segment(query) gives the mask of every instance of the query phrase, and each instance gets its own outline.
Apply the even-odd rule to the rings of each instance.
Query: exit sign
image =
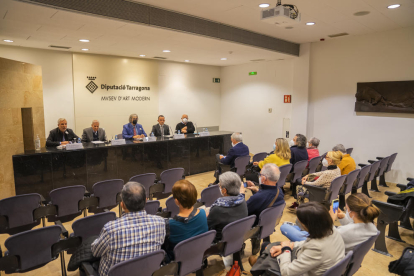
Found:
[[[213,78],[213,83],[220,83],[220,78]]]
[[[284,95],[284,103],[291,103],[291,95]]]
[[[252,75],[257,75],[257,72],[249,72],[250,77]]]

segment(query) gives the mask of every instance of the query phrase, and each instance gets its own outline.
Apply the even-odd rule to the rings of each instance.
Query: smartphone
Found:
[[[248,187],[247,182],[244,182],[243,184],[245,188]]]
[[[332,201],[333,211],[335,213],[336,213],[339,207],[339,201],[340,200],[336,199]]]

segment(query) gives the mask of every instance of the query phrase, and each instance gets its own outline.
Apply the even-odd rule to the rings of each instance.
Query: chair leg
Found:
[[[196,276],[204,276],[202,267],[201,269],[197,270],[196,272]]]
[[[86,208],[83,210],[83,214],[85,218],[87,215],[87,210]]]
[[[375,243],[374,249],[371,249],[374,251],[381,254],[392,257],[392,255],[388,252],[385,239],[386,223],[383,221],[378,219],[377,227],[380,232],[380,233]]]
[[[366,180],[365,182],[364,180],[364,183],[362,189],[362,193],[366,194],[370,199],[371,197],[369,194],[367,186],[368,185]]]
[[[390,187],[386,184],[385,179],[385,173],[383,173],[380,177],[379,186],[386,187]]]
[[[42,219],[42,225],[44,228],[46,224],[45,223],[45,217],[42,217],[41,221]]]
[[[121,204],[118,204],[119,208],[119,217],[122,217],[122,211]]]
[[[405,243],[406,242],[402,240],[400,234],[399,235],[398,225],[398,221],[391,223],[389,225],[388,235],[387,238],[391,239],[396,241]]]
[[[239,266],[241,271],[244,271],[243,265],[242,264],[241,251],[239,251],[233,254],[233,261],[238,261]]]
[[[370,189],[371,191],[380,192],[377,185],[377,180],[375,176],[374,178],[371,182],[371,189]]]
[[[339,208],[342,210],[344,210],[345,206],[345,194],[339,194]]]
[[[64,251],[63,251],[61,252],[60,252],[61,268],[62,276],[66,276],[67,275],[65,261],[64,255]]]

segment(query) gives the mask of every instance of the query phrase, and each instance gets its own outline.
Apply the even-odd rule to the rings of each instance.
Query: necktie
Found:
[[[134,136],[136,136],[137,135],[136,130],[136,126],[134,126]]]
[[[65,133],[63,133],[63,137],[62,141],[65,141]]]
[[[163,137],[164,133],[164,129],[163,126],[160,125],[161,130],[161,134]]]

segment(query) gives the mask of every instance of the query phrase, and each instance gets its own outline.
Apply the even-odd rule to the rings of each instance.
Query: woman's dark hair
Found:
[[[195,187],[192,183],[187,180],[183,179],[185,180],[180,180],[175,183],[172,189],[172,194],[174,199],[177,199],[180,204],[181,204],[183,208],[190,209],[196,203],[197,199],[197,191]]]
[[[380,210],[374,205],[372,203],[368,196],[362,193],[351,194],[346,200],[346,204],[349,206],[350,211],[355,212],[359,219],[360,219],[365,223],[371,223],[375,220],[374,219],[378,217],[380,213]]]
[[[307,140],[306,136],[305,136],[301,134],[296,134],[296,141],[297,147],[303,148],[306,147],[307,141]]]
[[[327,208],[320,203],[316,202],[309,202],[300,205],[297,209],[297,217],[301,224],[306,227],[309,234],[308,238],[315,239],[320,239],[328,236],[333,233],[333,221],[331,217]]]

